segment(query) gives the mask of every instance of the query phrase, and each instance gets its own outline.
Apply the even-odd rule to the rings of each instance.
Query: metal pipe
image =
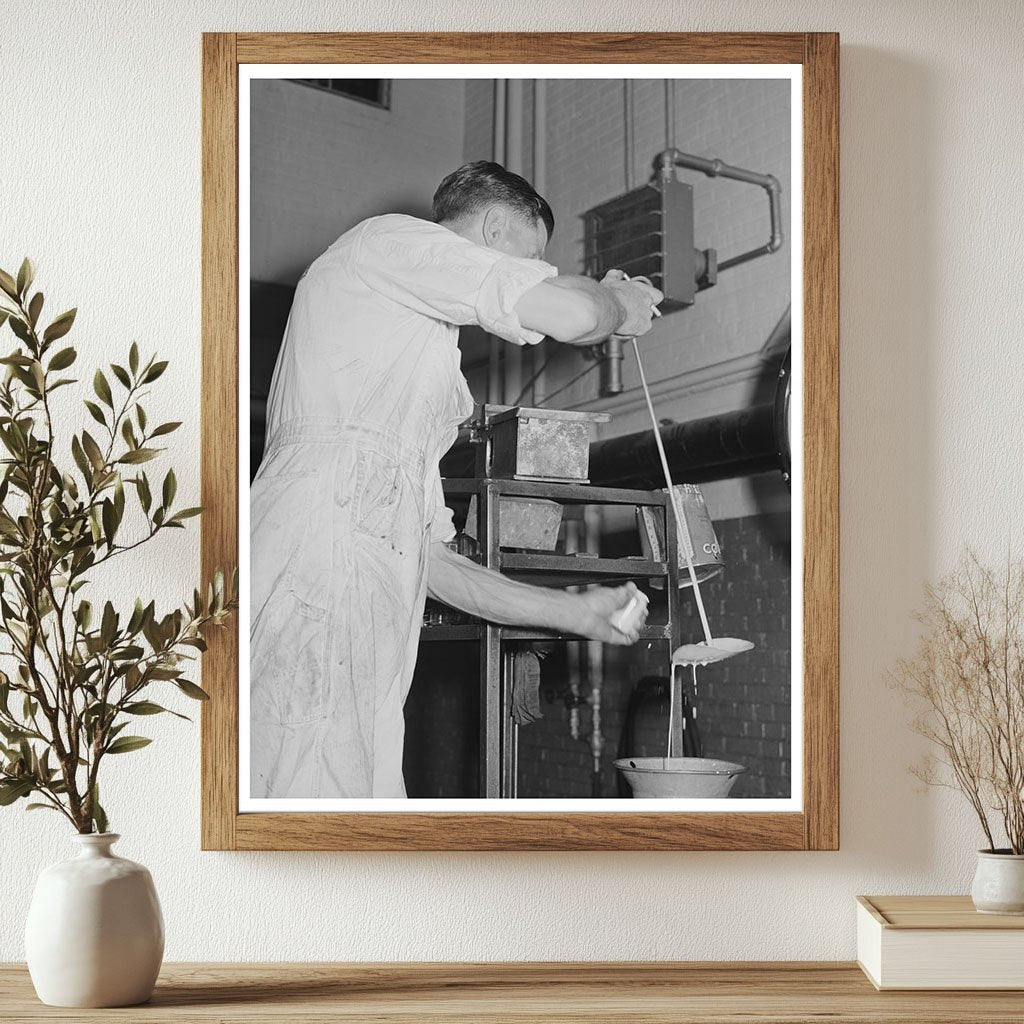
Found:
[[[780,469],[780,441],[775,434],[776,415],[774,402],[725,414],[663,426],[661,432],[672,474],[682,482],[696,483],[747,476]],[[590,480],[594,485],[653,487],[661,485],[662,473],[652,431],[648,430],[593,443],[590,447]],[[475,474],[477,446],[470,442],[467,429],[441,460],[441,476],[448,478],[469,478]]]
[[[587,673],[590,686],[589,702],[591,715],[590,744],[592,760],[592,797],[600,796],[601,770],[604,748],[604,741],[602,717],[602,697],[604,682],[604,644],[594,641],[586,641]],[[599,556],[602,531],[602,514],[600,506],[586,506],[584,510],[584,531],[587,551]]]
[[[494,95],[494,125],[492,145],[493,158],[494,162],[504,165],[506,146],[506,119],[507,79],[496,79]]]
[[[781,209],[781,186],[776,176],[752,171],[727,164],[716,158],[705,158],[681,152],[673,147],[668,147],[654,158],[655,170],[661,181],[669,180],[675,176],[674,168],[682,167],[702,173],[709,177],[721,177],[755,185],[765,190],[769,200],[770,234],[768,242],[757,248],[718,262],[718,270],[722,271],[764,255],[778,251],[784,243]]]
[[[547,80],[537,78],[534,82],[533,93],[533,129],[532,144],[533,166],[533,185],[538,194],[544,197],[547,187]],[[538,386],[543,393],[546,383],[546,373],[544,368],[547,366],[550,342],[546,339],[538,345],[532,347],[532,371],[533,381],[530,399],[531,404],[535,404]]]
[[[660,430],[672,474],[682,481],[695,483],[746,475],[778,469],[779,463],[774,431],[775,419],[775,404],[766,404],[726,414],[662,426]],[[599,485],[655,486],[662,480],[662,472],[655,442],[650,429],[594,443],[590,445],[590,480]]]
[[[624,81],[624,109],[623,113],[624,125],[624,175],[625,191],[630,192],[633,188],[633,173],[635,142],[634,137],[634,80],[627,77]]]
[[[507,170],[522,176],[524,169],[524,134],[523,130],[525,82],[521,77],[508,80],[506,96],[507,106],[505,123],[507,135],[505,165]],[[504,349],[504,404],[513,404],[522,390],[523,374],[522,370],[523,348],[518,345],[506,345]]]
[[[665,91],[665,141],[667,150],[674,150],[675,120],[675,79],[665,79],[664,83]]]
[[[623,359],[623,343],[621,338],[615,337],[609,337],[603,344],[600,357],[602,361],[600,371],[601,375],[600,392],[603,397],[620,394],[623,389],[622,371]]]
[[[492,157],[494,162],[504,165],[506,148],[506,118],[507,80],[497,78],[494,82],[493,111]],[[490,335],[488,357],[487,402],[494,405],[503,399],[501,376],[501,343],[497,337]]]

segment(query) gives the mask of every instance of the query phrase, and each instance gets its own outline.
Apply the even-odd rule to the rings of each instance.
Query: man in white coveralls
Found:
[[[401,214],[371,217],[350,229],[311,265],[298,284],[269,394],[266,454],[251,487],[251,796],[258,798],[403,798],[404,702],[412,679],[425,595],[496,623],[549,628],[613,644],[634,643],[638,634],[621,632],[610,622],[634,592],[632,585],[571,593],[518,583],[460,556],[445,546],[456,534],[442,492],[438,464],[474,405],[460,366],[458,326],[473,323],[515,345],[537,344],[545,335],[573,346],[647,333],[660,291],[611,273],[602,283],[582,276],[562,276],[542,259],[554,222],[550,208],[527,181],[492,162],[469,163],[444,179],[433,198],[432,222]]]

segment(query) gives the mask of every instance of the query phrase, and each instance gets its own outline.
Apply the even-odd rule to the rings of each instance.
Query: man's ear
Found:
[[[482,221],[482,229],[485,245],[491,247],[503,235],[508,223],[508,211],[500,205],[496,205],[487,209]]]

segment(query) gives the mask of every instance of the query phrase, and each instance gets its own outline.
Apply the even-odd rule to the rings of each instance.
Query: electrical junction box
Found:
[[[633,277],[647,277],[666,297],[660,307],[664,313],[693,305],[697,291],[715,284],[715,250],[700,251],[694,247],[693,188],[676,178],[661,182],[650,183],[591,209],[585,213],[585,273],[599,280],[611,269],[618,269]]]

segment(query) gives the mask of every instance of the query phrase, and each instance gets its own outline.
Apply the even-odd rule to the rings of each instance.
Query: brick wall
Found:
[[[457,165],[466,121],[463,106],[463,81],[397,79],[392,84],[390,109],[384,110],[350,98],[284,80],[258,80],[251,83],[251,276],[258,281],[294,284],[306,266],[346,230],[365,217],[393,211],[428,217],[432,195],[441,179]]]
[[[697,721],[705,756],[741,763],[749,769],[732,790],[735,797],[788,797],[790,792],[790,582],[787,520],[773,514],[715,523],[726,563],[725,573],[701,586],[714,632],[749,639],[757,646],[750,653],[698,670]],[[567,664],[570,644],[557,644],[542,663],[542,719],[519,729],[519,797],[539,798],[619,797],[619,778],[612,764],[616,756],[663,756],[667,726],[667,703],[648,699],[638,711],[633,743],[622,740],[631,691],[642,677],[667,675],[667,644],[606,649],[601,704],[603,751],[599,776],[595,781],[591,751],[591,714],[588,702],[579,707],[579,739],[570,736],[571,697]],[[475,644],[424,644],[407,706],[406,776],[411,796],[476,796],[478,725],[478,666]],[[680,593],[683,639],[699,639],[702,631],[689,590]],[[623,533],[605,537],[602,553],[636,553],[636,536]],[[652,620],[664,612],[664,595],[652,591]],[[590,684],[585,677],[579,679],[580,696],[589,701]],[[578,643],[579,657],[585,661],[584,645]]]
[[[736,782],[734,797],[788,797],[790,788],[790,582],[787,523],[774,516],[744,518],[715,523],[727,567],[722,575],[701,586],[707,612],[716,633],[750,639],[756,646],[753,652],[698,670],[697,722],[705,756],[746,764],[750,772]],[[545,719],[520,730],[520,797],[590,796],[593,783],[589,708],[581,707],[581,740],[573,741],[569,731],[570,710],[564,704],[564,656],[555,654],[544,662]],[[639,645],[632,648],[606,648],[601,714],[604,751],[598,791],[604,798],[618,795],[618,778],[611,762],[618,756],[664,756],[667,733],[667,704],[647,700],[639,713],[634,747],[621,746],[630,694],[635,684],[646,676],[667,676],[667,644]],[[700,639],[702,629],[689,590],[683,590],[679,602],[683,639]],[[607,537],[601,552],[612,555],[632,538]],[[652,618],[663,606],[664,596],[653,593]],[[584,680],[581,691],[587,696],[590,684]]]
[[[661,80],[636,81],[633,154],[624,153],[625,107],[622,81],[561,79],[548,81],[547,177],[545,193],[554,210],[557,226],[546,257],[566,275],[582,272],[583,211],[627,191],[627,170],[634,189],[649,177],[653,158],[664,146],[664,86]],[[652,383],[758,350],[789,303],[789,246],[782,251],[723,273],[717,286],[700,294],[694,307],[665,316],[644,340],[645,368]],[[790,189],[789,156],[790,138],[789,82],[765,80],[678,80],[675,85],[675,145],[682,150],[777,176],[782,184],[784,224],[789,215]],[[715,247],[723,258],[763,243],[768,236],[767,198],[761,189],[680,170],[680,177],[694,186],[695,243],[700,248]],[[492,82],[477,82],[468,83],[464,155],[467,160],[491,156]],[[538,400],[560,387],[585,366],[579,353],[558,347],[538,392]],[[597,371],[557,398],[558,407],[576,408],[597,397]],[[638,387],[635,367],[626,359],[623,382],[627,391]],[[667,409],[665,414],[687,419],[686,407]]]

